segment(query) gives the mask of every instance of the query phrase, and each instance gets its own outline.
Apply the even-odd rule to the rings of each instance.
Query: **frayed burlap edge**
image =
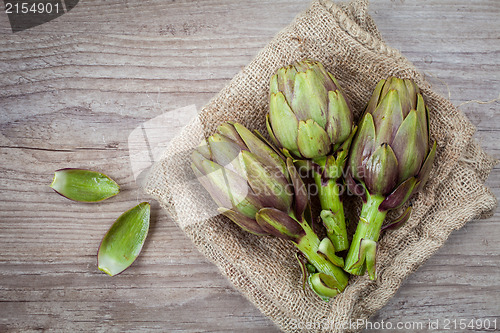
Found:
[[[356,331],[362,328],[349,327],[349,323],[368,318],[383,306],[394,294],[405,278],[442,246],[452,231],[461,227],[469,220],[489,216],[496,205],[496,198],[483,184],[495,162],[471,139],[475,129],[465,116],[448,101],[435,93],[410,62],[403,57],[400,52],[386,45],[367,11],[367,1],[336,4],[329,1],[316,1],[283,30],[216,96],[204,107],[199,117],[184,129],[152,169],[146,191],[156,198],[206,257],[215,263],[232,284],[278,326],[285,332],[318,331]],[[266,237],[257,237],[244,232],[224,218],[204,215],[214,208],[203,189],[197,184],[189,170],[189,153],[197,140],[212,133],[219,124],[227,120],[238,121],[251,128],[264,131],[264,118],[268,105],[268,84],[270,76],[280,67],[302,58],[313,58],[322,62],[339,80],[358,115],[369,98],[373,88],[379,80],[391,75],[414,79],[421,88],[430,110],[431,137],[438,142],[438,154],[429,183],[422,192],[412,199],[413,211],[410,221],[401,229],[386,233],[379,242],[377,270],[379,278],[374,282],[364,277],[352,277],[344,293],[327,303],[320,300],[306,288],[302,289],[300,275],[295,263],[293,246],[285,241]],[[360,203],[351,199],[346,206],[353,221]]]

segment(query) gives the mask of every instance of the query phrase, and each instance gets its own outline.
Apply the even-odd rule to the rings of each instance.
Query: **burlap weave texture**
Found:
[[[369,318],[392,297],[404,279],[443,245],[450,233],[472,219],[488,217],[496,207],[496,199],[490,190],[483,185],[494,164],[494,160],[483,151],[472,139],[475,129],[465,116],[447,100],[433,92],[413,65],[398,52],[384,43],[372,19],[367,13],[367,1],[360,0],[336,5],[328,1],[314,1],[309,8],[284,29],[216,96],[203,109],[198,119],[193,120],[172,143],[152,169],[146,191],[156,198],[206,257],[215,263],[232,284],[285,332],[314,331],[342,332],[346,322]],[[339,80],[358,117],[378,81],[389,76],[414,79],[420,87],[430,111],[431,137],[438,142],[438,153],[428,185],[412,199],[413,211],[410,221],[401,229],[385,233],[379,242],[377,267],[378,281],[371,281],[366,277],[352,277],[344,293],[327,303],[321,300],[308,289],[302,289],[300,271],[297,266],[294,247],[285,241],[268,237],[259,237],[246,233],[225,218],[214,214],[215,206],[191,172],[189,154],[202,138],[213,133],[218,125],[225,121],[236,121],[265,133],[265,115],[268,109],[269,80],[278,68],[305,58],[319,60]],[[360,202],[352,198],[346,206],[347,214],[354,221]]]

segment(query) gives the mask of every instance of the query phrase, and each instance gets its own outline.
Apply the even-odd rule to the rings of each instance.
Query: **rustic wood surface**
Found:
[[[131,268],[113,279],[99,272],[96,265],[96,252],[102,237],[115,219],[125,210],[148,198],[136,183],[131,170],[127,140],[131,131],[144,122],[168,111],[194,104],[199,108],[223,87],[281,29],[309,5],[308,1],[231,1],[227,0],[179,1],[102,0],[80,2],[72,11],[50,22],[22,32],[12,33],[5,12],[0,13],[0,320],[0,332],[41,330],[74,331],[107,331],[276,332],[277,328],[232,287],[197,250],[154,201],[150,234],[141,255]],[[500,159],[500,102],[481,104],[469,100],[488,101],[500,97],[500,2],[496,0],[439,0],[425,1],[381,0],[371,3],[370,12],[388,44],[399,49],[428,77],[434,88],[460,107],[478,128],[477,137],[488,153]],[[464,228],[453,233],[446,245],[405,282],[394,298],[373,318],[371,322],[423,322],[467,319],[496,320],[500,328],[500,241],[500,215],[498,211],[490,220],[472,221]],[[118,196],[97,205],[74,203],[59,196],[49,188],[54,170],[65,167],[83,167],[105,172],[123,186]],[[500,193],[500,171],[496,166],[487,183],[498,197]]]

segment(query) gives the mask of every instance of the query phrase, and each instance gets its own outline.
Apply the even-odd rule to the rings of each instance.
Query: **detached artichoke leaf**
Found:
[[[150,206],[148,202],[144,202],[122,214],[114,223],[104,237],[99,248],[98,255],[98,268],[107,274],[113,276],[120,273],[130,266],[136,259],[140,253],[148,233],[150,220]]]
[[[71,200],[82,202],[98,202],[109,198],[119,193],[120,188],[116,182],[109,177],[101,173],[95,171],[80,169],[72,169],[68,168],[55,171],[54,177],[50,187],[59,194]]]

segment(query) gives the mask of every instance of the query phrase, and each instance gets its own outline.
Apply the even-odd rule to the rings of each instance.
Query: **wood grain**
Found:
[[[303,1],[137,1],[82,1],[70,12],[46,24],[15,34],[11,32],[6,15],[0,12],[0,331],[102,331],[273,332],[278,329],[234,289],[194,247],[157,204],[153,203],[151,231],[141,255],[132,267],[117,277],[111,278],[96,270],[96,253],[102,236],[121,212],[148,198],[136,184],[130,166],[127,136],[140,124],[168,111],[194,104],[199,108],[222,88],[272,37],[309,4]],[[416,2],[382,0],[371,3],[370,12],[388,44],[399,49],[427,76],[436,90],[458,105],[470,100],[486,101],[498,98],[500,91],[500,23],[500,3],[496,0],[437,0]],[[500,244],[496,238],[500,231],[500,215],[498,211],[490,220],[472,221],[464,228],[453,233],[446,245],[405,282],[394,298],[373,318],[371,322],[424,322],[449,319],[497,319],[500,314]],[[55,194],[49,187],[54,170],[64,167],[84,167],[104,172],[121,184],[123,193],[98,205],[73,203]],[[477,137],[488,153],[500,159],[500,125],[499,102],[487,104],[469,103],[460,107],[478,128]],[[487,182],[496,196],[500,195],[500,169],[496,166]]]

